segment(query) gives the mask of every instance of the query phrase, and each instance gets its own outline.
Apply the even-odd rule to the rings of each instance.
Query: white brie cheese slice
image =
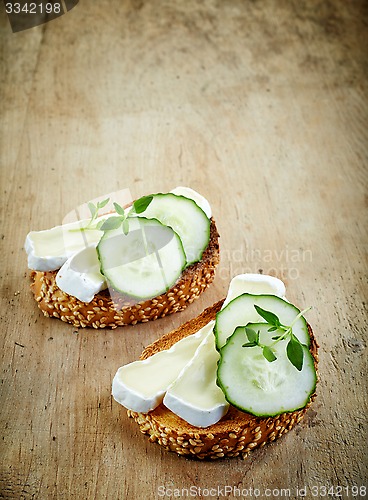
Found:
[[[73,296],[82,301],[87,303],[92,301],[95,294],[107,288],[107,284],[104,277],[100,272],[100,264],[95,246],[90,246],[81,250],[70,257],[63,265],[56,275],[56,283],[59,288],[66,293]]]
[[[38,271],[53,271],[61,268],[68,258],[72,256],[77,252],[93,244],[97,244],[102,235],[101,231],[92,229],[81,231],[80,229],[86,227],[89,221],[90,220],[81,220],[51,228],[51,229],[39,231],[32,231],[27,235],[25,243],[25,249],[28,256],[28,268]],[[96,224],[107,217],[106,215],[96,218]]]
[[[212,214],[211,208],[209,202],[204,197],[194,190],[188,187],[178,186],[170,192],[174,194],[180,195],[193,200],[205,213],[208,218],[211,218]]]
[[[211,330],[197,349],[191,361],[187,364],[178,377],[168,389],[164,398],[163,404],[174,413],[192,425],[199,427],[207,427],[219,421],[227,412],[229,404],[226,400],[222,391],[216,384],[217,363],[219,359],[219,354],[215,347],[214,336]]]
[[[138,412],[147,412],[157,407],[162,401],[165,393],[174,380],[177,378],[181,371],[193,357],[196,350],[205,336],[212,331],[214,322],[212,322],[194,334],[182,339],[169,349],[157,353],[142,361],[136,361],[119,368],[113,380],[112,387],[112,394],[115,400],[124,406],[128,409]]]

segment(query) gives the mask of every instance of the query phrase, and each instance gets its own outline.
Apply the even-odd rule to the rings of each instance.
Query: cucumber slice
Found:
[[[287,340],[276,343],[271,338],[283,331],[268,332],[269,325],[265,323],[247,325],[260,333],[260,342],[264,345],[271,346],[277,360],[270,362],[263,356],[261,347],[242,347],[248,340],[244,327],[238,327],[220,351],[220,359],[217,374],[217,383],[224,393],[227,401],[240,410],[262,417],[275,416],[285,412],[290,412],[304,407],[315,390],[317,379],[313,358],[307,347],[303,345],[304,357],[302,370],[298,371],[289,360],[286,352]]]
[[[286,326],[290,326],[293,321],[299,313],[299,309],[282,298],[272,295],[254,295],[245,293],[234,299],[223,309],[217,315],[215,329],[216,344],[218,349],[224,346],[227,340],[233,333],[236,327],[246,325],[250,322],[264,322],[263,318],[258,314],[254,306],[257,305],[263,309],[272,312],[277,315],[281,323]],[[293,326],[293,332],[302,344],[309,346],[310,340],[307,324],[304,318],[300,316]]]
[[[98,245],[97,250],[101,266],[101,272],[106,278],[110,286],[123,294],[139,299],[149,299],[164,293],[175,284],[186,264],[185,256],[182,244],[177,234],[170,228],[153,219],[140,218],[129,218],[129,231],[126,236],[120,228],[105,232]]]
[[[192,200],[183,196],[168,193],[166,194],[154,194],[151,202],[145,211],[140,215],[149,219],[153,218],[158,220],[163,224],[172,228],[178,235],[182,242],[188,266],[193,263],[201,260],[204,251],[208,245],[210,236],[210,221],[202,209]]]

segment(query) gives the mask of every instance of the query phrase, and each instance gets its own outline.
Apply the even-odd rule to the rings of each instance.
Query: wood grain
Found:
[[[13,34],[1,5],[1,255],[2,376],[1,381],[1,498],[114,499],[158,498],[159,485],[176,488],[237,486],[241,488],[290,488],[291,498],[297,498],[296,488],[335,485],[349,486],[366,484],[366,398],[367,210],[367,5],[362,1],[240,1],[102,1],[80,3],[66,15],[37,28]],[[289,298],[302,307],[314,306],[308,317],[320,343],[320,379],[317,401],[302,424],[276,443],[253,453],[250,459],[197,463],[168,453],[148,441],[110,396],[112,377],[119,366],[137,358],[145,346],[223,297],[233,274],[261,270],[285,279]],[[129,188],[134,196],[171,189],[177,185],[189,185],[209,198],[221,235],[222,260],[213,286],[185,311],[153,323],[110,331],[79,330],[41,315],[30,293],[23,243],[27,232],[60,224],[65,214],[84,201],[117,189]]]

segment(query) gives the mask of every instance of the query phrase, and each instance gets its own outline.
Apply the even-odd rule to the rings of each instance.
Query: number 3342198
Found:
[[[7,14],[17,14],[21,13],[34,14],[50,14],[52,13],[57,14],[61,13],[61,4],[58,2],[53,3],[49,2],[45,3],[37,3],[33,2],[29,3],[26,3],[22,5],[18,2],[13,3],[7,2],[5,6]]]

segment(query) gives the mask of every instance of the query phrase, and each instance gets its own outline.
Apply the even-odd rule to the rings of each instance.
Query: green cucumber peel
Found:
[[[248,342],[242,345],[242,347],[250,348],[251,347],[258,347],[262,349],[262,353],[267,361],[272,362],[277,359],[273,350],[272,346],[281,341],[288,340],[286,351],[289,360],[298,371],[302,371],[304,356],[303,345],[293,333],[292,328],[298,319],[311,309],[311,307],[306,308],[295,317],[290,326],[283,325],[275,313],[263,309],[257,305],[254,306],[257,312],[266,322],[270,327],[268,330],[269,333],[280,329],[283,333],[279,335],[272,337],[273,343],[271,346],[267,346],[260,343],[259,339],[260,333],[247,326],[245,328],[245,332],[248,339]]]

